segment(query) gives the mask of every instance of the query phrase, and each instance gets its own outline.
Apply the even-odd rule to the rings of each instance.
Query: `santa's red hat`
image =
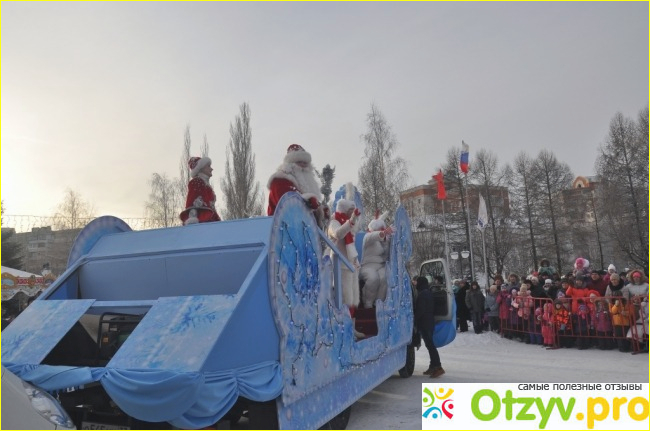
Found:
[[[287,152],[284,158],[284,163],[295,163],[300,162],[311,163],[311,155],[301,146],[297,144],[293,144],[288,147]]]
[[[191,157],[188,162],[188,165],[190,169],[190,177],[196,177],[205,166],[211,165],[211,159],[208,157]]]

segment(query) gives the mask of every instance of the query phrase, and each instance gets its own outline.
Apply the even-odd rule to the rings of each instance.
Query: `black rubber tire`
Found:
[[[415,366],[415,348],[412,344],[408,344],[406,352],[406,362],[404,367],[399,370],[400,377],[405,378],[412,376]]]
[[[350,406],[336,416],[321,427],[320,426],[319,430],[342,430],[346,429],[348,423],[350,418],[351,412],[351,406]]]
[[[272,400],[265,402],[250,402],[248,407],[249,425],[249,429],[264,430],[275,430],[279,429],[279,424],[277,412],[276,400]]]

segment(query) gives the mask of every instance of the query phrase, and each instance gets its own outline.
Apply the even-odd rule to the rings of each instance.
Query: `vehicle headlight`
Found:
[[[62,407],[59,402],[46,392],[28,383],[23,381],[23,385],[26,393],[32,405],[40,415],[50,422],[56,425],[68,428],[75,427],[71,419],[67,413]]]

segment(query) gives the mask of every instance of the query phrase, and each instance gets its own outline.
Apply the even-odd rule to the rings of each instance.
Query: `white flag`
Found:
[[[478,228],[482,231],[484,230],[488,223],[488,217],[486,205],[485,201],[482,196],[482,195],[479,194],[479,200],[478,219],[477,224]]]

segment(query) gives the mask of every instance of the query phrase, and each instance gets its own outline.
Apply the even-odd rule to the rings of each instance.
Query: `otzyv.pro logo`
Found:
[[[426,419],[440,419],[444,417],[451,419],[453,415],[452,411],[454,407],[452,398],[450,398],[454,391],[441,386],[437,387],[423,387],[423,396],[422,403],[423,411],[422,416]]]
[[[445,389],[432,384],[423,384],[423,404],[422,425],[423,429],[566,429],[648,429],[649,408],[647,383],[629,384],[570,384],[447,384]],[[434,420],[446,417],[443,404],[449,413],[453,410],[454,421],[448,420],[443,424]],[[444,404],[445,399],[450,401],[453,393],[453,402],[450,408]]]

